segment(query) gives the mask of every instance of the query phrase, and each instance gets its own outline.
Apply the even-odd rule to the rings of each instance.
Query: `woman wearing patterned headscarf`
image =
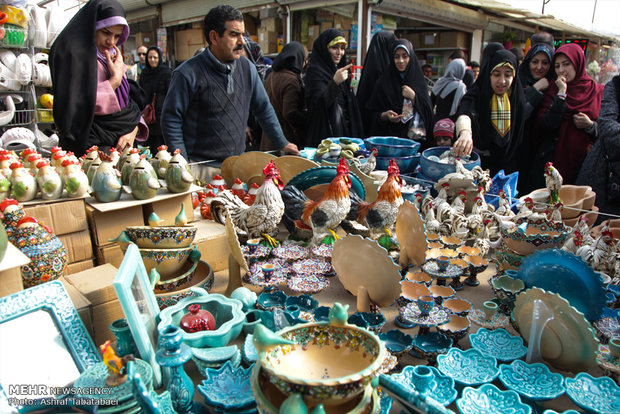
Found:
[[[133,146],[134,140],[145,141],[149,130],[141,120],[140,109],[129,97],[130,89],[125,73],[126,69],[118,46],[123,45],[129,34],[129,27],[126,21],[124,8],[115,0],[92,0],[79,10],[55,40],[50,50],[50,66],[55,100],[54,111],[54,119],[60,133],[60,146],[81,155],[94,144],[105,151],[112,147],[122,149],[126,146]]]

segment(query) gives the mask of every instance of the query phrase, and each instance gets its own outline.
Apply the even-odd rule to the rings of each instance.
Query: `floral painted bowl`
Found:
[[[192,251],[195,247],[189,246],[189,247],[174,249],[147,249],[141,248],[139,249],[147,274],[153,269],[155,268],[161,277],[162,281],[173,276],[174,274],[179,272],[188,259]]]
[[[182,317],[188,313],[189,306],[193,304],[199,304],[201,309],[209,311],[215,318],[216,325],[216,330],[193,332],[195,333],[189,333],[182,330],[183,342],[189,346],[197,348],[204,347],[218,347],[226,345],[240,334],[245,320],[245,315],[242,309],[242,305],[240,301],[228,298],[220,294],[209,294],[205,290],[194,290],[200,295],[196,297],[190,297],[183,299],[176,304],[161,311],[160,316],[161,320],[157,328],[162,328],[168,325],[179,326]]]
[[[399,306],[405,306],[408,302],[416,301],[419,297],[424,296],[429,296],[431,293],[427,286],[422,283],[415,283],[404,279],[401,283],[401,294],[398,300]]]
[[[163,226],[159,227],[143,226],[130,226],[125,229],[126,234],[133,243],[137,244],[139,248],[150,249],[176,249],[189,247],[193,241],[197,231],[197,227],[193,226]]]
[[[502,391],[491,384],[485,384],[476,389],[471,387],[465,387],[461,398],[457,399],[456,404],[459,410],[463,414],[477,414],[500,413],[523,414],[530,414],[532,411],[529,406],[521,402],[518,394],[513,391]]]
[[[398,329],[394,329],[383,333],[379,333],[379,338],[384,341],[386,347],[388,351],[397,356],[409,351],[412,347],[414,338]]]
[[[499,378],[505,387],[516,392],[520,395],[530,400],[537,401],[543,401],[553,399],[565,393],[564,380],[562,375],[558,373],[552,373],[547,366],[541,363],[537,363],[529,364],[521,360],[515,360],[509,365],[500,365],[500,371]]]
[[[500,361],[509,362],[521,358],[527,354],[527,348],[523,344],[522,338],[510,335],[506,330],[501,328],[492,330],[481,328],[475,333],[470,335],[469,338],[472,347],[479,350],[484,354],[495,358]]]
[[[435,367],[425,366],[431,373],[432,377],[425,396],[432,398],[440,404],[446,406],[452,403],[456,398],[458,394],[454,386],[454,380],[451,378],[442,374]],[[389,375],[399,383],[408,388],[418,391],[423,384],[420,383],[422,379],[415,373],[416,367],[409,365],[404,368],[400,373]]]
[[[203,289],[208,292],[214,284],[214,274],[209,264],[203,261],[198,261],[198,265],[191,279],[189,279],[181,285],[170,291],[154,288],[154,292],[158,305],[161,310],[174,305],[184,298],[195,296],[198,295],[191,289],[194,288]]]
[[[512,304],[516,300],[516,296],[521,292],[525,290],[525,285],[522,280],[513,278],[508,275],[503,275],[489,279],[489,284],[497,297],[503,304]]]
[[[467,300],[454,297],[447,299],[443,300],[442,305],[444,307],[454,314],[462,317],[466,317],[473,308],[473,304]]]
[[[457,237],[451,236],[442,236],[440,240],[443,245],[447,248],[454,250],[456,250],[464,244],[463,240]]]
[[[452,340],[455,346],[457,346],[458,341],[466,336],[470,329],[471,323],[467,317],[458,316],[453,314],[447,322],[441,325],[437,326],[437,330]]]
[[[207,369],[205,373],[206,378],[197,387],[199,392],[204,396],[206,404],[212,407],[229,412],[249,409],[255,407],[256,403],[250,384],[250,378],[252,374],[253,365],[248,368],[233,367],[230,362],[226,362],[220,369]]]
[[[345,403],[357,397],[377,374],[383,363],[387,352],[383,342],[373,333],[357,326],[339,322],[333,323],[312,323],[285,328],[278,333],[283,339],[295,342],[295,345],[278,344],[275,338],[272,343],[277,344],[258,348],[260,364],[272,383],[283,393],[287,395],[298,393],[302,395],[306,403],[313,404],[322,403],[327,406]],[[256,345],[257,338],[255,332],[254,339]]]
[[[472,348],[465,351],[455,348],[451,348],[447,354],[439,355],[437,358],[438,369],[444,374],[449,376],[459,383],[468,386],[481,384],[489,382],[496,378],[499,373],[496,359],[492,356],[484,355],[481,351]]]
[[[445,286],[431,285],[429,289],[437,304],[441,304],[443,301],[453,297],[455,293],[454,289],[449,286]]]
[[[562,247],[568,236],[569,230],[562,222],[555,222],[545,219],[541,219],[534,221],[527,220],[526,218],[520,218],[515,221],[516,226],[510,228],[500,227],[500,232],[506,245],[514,252],[521,255],[526,256],[531,254],[538,250]],[[524,232],[522,226],[525,226]]]
[[[565,378],[566,394],[579,406],[589,412],[604,414],[620,413],[620,388],[610,377],[593,377],[587,373],[581,372],[574,378]]]

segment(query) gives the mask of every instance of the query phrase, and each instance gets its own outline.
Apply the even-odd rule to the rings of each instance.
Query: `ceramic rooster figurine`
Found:
[[[370,156],[368,158],[364,163],[360,163],[358,167],[361,172],[367,175],[369,175],[375,170],[376,166],[376,157],[378,153],[377,149],[373,147],[371,150]]]
[[[302,191],[293,186],[286,186],[282,192],[282,196],[285,206],[285,218],[300,228],[309,228],[313,231],[312,244],[318,244],[331,234],[334,240],[338,240],[335,230],[350,212],[351,202],[349,195],[349,190],[351,183],[349,176],[349,170],[346,160],[342,158],[337,169],[337,175],[330,183],[322,197],[318,200],[309,200]]]
[[[262,235],[273,246],[279,244],[274,237],[277,233],[279,224],[284,213],[285,206],[280,191],[284,186],[280,178],[279,171],[272,160],[264,169],[263,173],[266,177],[262,185],[257,191],[254,203],[250,207],[229,190],[220,191],[210,204],[210,211],[215,221],[221,224],[225,224],[225,214],[227,210],[234,225],[247,233],[249,239],[258,238]]]
[[[545,181],[546,187],[549,192],[549,203],[554,205],[560,201],[559,194],[563,181],[563,179],[558,170],[555,168],[551,162],[547,162],[545,169]]]
[[[114,349],[111,345],[111,341],[109,339],[99,347],[103,358],[103,362],[107,369],[109,374],[106,380],[106,385],[113,387],[124,383],[127,379],[126,370],[127,361],[134,360],[134,356],[130,354],[122,358],[118,357]]]
[[[392,235],[392,229],[395,223],[399,208],[404,202],[401,192],[402,182],[399,169],[394,159],[391,159],[388,169],[388,176],[386,180],[379,189],[377,199],[371,203],[365,203],[360,200],[351,204],[351,210],[356,217],[357,221],[369,228],[371,238],[376,239],[380,237],[384,231],[391,239]],[[355,198],[352,193],[351,198],[353,201]]]

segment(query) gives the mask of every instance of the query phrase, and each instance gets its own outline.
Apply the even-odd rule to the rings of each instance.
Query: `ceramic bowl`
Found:
[[[499,270],[517,270],[519,269],[524,258],[524,256],[516,253],[506,246],[506,245],[503,241],[500,248],[496,252],[496,257],[498,264]]]
[[[524,256],[532,254],[537,250],[556,248],[560,248],[566,240],[569,234],[568,229],[562,222],[553,222],[546,219],[541,219],[534,221],[528,221],[525,219],[519,219],[515,221],[516,226],[509,229],[500,226],[500,233],[504,239],[504,243],[514,252]],[[524,232],[519,226],[523,224],[527,225]]]
[[[190,247],[175,249],[139,249],[147,274],[154,268],[157,270],[161,277],[162,281],[173,276],[175,273],[179,272],[188,259],[194,247],[190,246]]]
[[[219,369],[207,369],[205,373],[205,379],[197,387],[199,392],[204,396],[206,404],[226,412],[231,412],[253,408],[256,404],[250,383],[250,378],[252,373],[253,365],[248,368],[234,367],[228,361]]]
[[[275,308],[279,308],[284,309],[286,305],[286,299],[289,297],[283,292],[278,290],[274,290],[276,291],[263,292],[259,295],[257,301],[256,306],[260,309],[267,311],[271,311]]]
[[[425,284],[426,286],[430,286],[432,283],[432,277],[426,273],[422,271],[417,271],[419,272],[409,272],[405,275],[407,280],[418,284],[421,283]]]
[[[476,389],[471,387],[464,388],[462,397],[456,400],[456,404],[459,410],[463,414],[487,414],[491,412],[501,413],[522,414],[530,414],[532,411],[531,407],[521,402],[518,394],[513,391],[502,391],[491,384],[485,384]]]
[[[575,226],[577,222],[583,215],[587,220],[588,228],[592,228],[598,217],[599,209],[597,206],[593,206],[591,211],[582,213],[578,216],[574,218],[568,219],[562,219],[562,222],[567,226],[571,228]]]
[[[189,297],[195,296],[198,294],[191,290],[193,288],[199,288],[208,291],[210,290],[214,282],[214,274],[209,264],[203,261],[199,261],[196,269],[191,279],[171,291],[154,289],[154,293],[159,307],[162,310],[177,303],[182,299]]]
[[[435,241],[440,242],[442,236],[438,234],[429,232],[429,233],[426,234],[427,241],[430,242]]]
[[[275,309],[270,312],[266,311],[261,314],[261,323],[266,327],[274,332],[289,326],[306,323],[306,321],[298,318],[298,312],[296,316],[293,312],[285,310]]]
[[[487,268],[489,263],[488,259],[484,258],[479,255],[467,255],[462,258],[468,263],[470,271],[471,272],[479,273],[483,271]]]
[[[375,333],[379,333],[382,329],[386,322],[386,318],[382,313],[364,312],[356,312],[348,317],[348,323],[367,329]]]
[[[473,308],[473,304],[470,302],[464,299],[454,297],[452,298],[446,299],[442,302],[442,306],[446,308],[454,314],[462,317],[466,317]]]
[[[420,154],[418,153],[413,155],[401,156],[376,157],[376,168],[382,170],[387,170],[392,159],[395,161],[401,173],[411,173],[415,170],[419,163],[420,158]]]
[[[437,304],[441,304],[443,301],[452,297],[455,295],[455,291],[449,286],[445,286],[431,285],[429,289]]]
[[[315,322],[328,322],[329,320],[329,313],[331,309],[330,307],[324,306],[320,306],[315,309],[313,313]]]
[[[206,377],[206,370],[209,368],[219,368],[223,365],[228,362],[234,366],[238,366],[241,358],[240,351],[236,345],[230,345],[232,346],[227,346],[211,348],[191,348],[193,354],[192,359],[201,373]]]
[[[260,365],[267,373],[272,383],[284,394],[301,393],[307,403],[322,403],[326,406],[344,403],[361,394],[381,367],[386,356],[386,349],[382,341],[370,331],[353,325],[337,325],[326,323],[312,323],[285,328],[278,334],[284,338],[297,342],[297,345],[277,345],[264,352],[259,353]]]
[[[245,319],[242,330],[246,334],[253,334],[255,326],[261,323],[261,317],[264,311],[256,309],[251,309],[245,313]]]
[[[461,384],[471,386],[491,382],[499,373],[497,365],[497,361],[494,357],[486,355],[476,349],[469,349],[465,351],[455,348],[451,348],[447,353],[437,357],[437,364],[438,368],[442,373],[451,377],[457,382]],[[476,367],[476,369],[471,369],[471,367]]]
[[[378,151],[377,157],[404,157],[416,154],[420,146],[420,143],[410,139],[384,136],[374,136],[363,140],[367,150],[371,150],[374,146]]]
[[[527,348],[523,344],[523,338],[511,335],[503,328],[492,330],[484,328],[480,328],[477,332],[469,336],[469,340],[473,348],[477,349],[486,355],[491,356],[500,361],[504,362],[508,362],[521,358],[527,354]]]
[[[481,252],[479,248],[470,246],[465,246],[463,245],[459,247],[458,246],[457,251],[458,253],[463,256],[479,256]]]
[[[547,366],[541,363],[537,363],[529,364],[521,360],[514,360],[510,365],[504,364],[500,365],[500,371],[499,378],[505,387],[516,392],[520,395],[530,400],[539,401],[551,400],[565,393],[564,378],[560,373],[552,373]]]
[[[446,247],[447,248],[455,250],[462,246],[465,242],[463,240],[457,237],[451,236],[442,236],[440,240]]]
[[[246,366],[250,365],[254,363],[258,360],[258,353],[254,345],[253,340],[253,334],[247,334],[241,349],[243,361]]]
[[[488,279],[492,289],[500,301],[507,304],[513,303],[519,293],[525,290],[525,285],[522,280],[513,278],[507,275],[501,275],[501,276]]]
[[[451,147],[433,147],[423,151],[420,160],[420,171],[422,175],[432,181],[436,182],[447,174],[456,172],[456,168],[454,164],[448,164],[439,162],[428,158],[431,157],[437,157],[450,148]],[[467,170],[471,170],[476,166],[480,166],[480,158],[478,154],[472,151],[470,161],[462,163]]]
[[[197,231],[197,227],[193,226],[163,226],[159,227],[143,226],[128,226],[125,230],[128,236],[133,243],[137,244],[139,248],[150,249],[177,249],[189,247],[193,241]]]
[[[425,395],[433,399],[441,405],[446,406],[452,403],[456,398],[458,394],[454,386],[454,381],[449,377],[441,374],[435,367],[425,366],[430,372],[432,376],[428,389]],[[425,386],[421,382],[424,380],[416,374],[416,367],[409,365],[404,368],[400,373],[389,375],[396,381],[409,389],[419,391],[421,386]]]
[[[459,258],[452,258],[449,263],[455,265],[461,269],[462,271],[466,271],[469,267],[469,262],[463,259]]]
[[[574,378],[565,378],[566,394],[579,406],[589,412],[594,412],[604,414],[620,413],[620,388],[610,377],[593,377],[587,373],[581,372]]]
[[[168,278],[164,280],[160,279],[156,281],[155,285],[153,286],[154,290],[161,291],[165,291],[169,292],[179,288],[181,286],[185,285],[190,282],[196,273],[200,261],[193,261],[187,260],[179,271]]]
[[[183,299],[176,304],[161,311],[160,316],[161,320],[158,327],[160,329],[168,325],[179,326],[182,317],[188,313],[189,306],[193,304],[199,304],[201,309],[207,310],[215,317],[216,325],[216,330],[189,333],[182,330],[183,342],[189,346],[198,348],[203,347],[215,347],[224,346],[237,337],[241,331],[245,320],[245,315],[242,309],[242,305],[240,301],[228,298],[220,294],[209,294],[203,290],[198,297],[190,297]]]
[[[398,329],[395,329],[379,334],[379,338],[384,341],[384,343],[388,351],[397,356],[401,355],[411,349],[413,345],[414,338]]]
[[[321,166],[319,167],[311,168],[303,171],[293,177],[288,181],[287,185],[291,185],[296,187],[302,191],[305,191],[313,187],[330,183],[337,175],[337,166]],[[348,174],[351,181],[351,186],[350,190],[356,193],[361,199],[365,199],[365,191],[363,183],[360,178],[353,174]]]
[[[559,192],[559,197],[563,204],[562,215],[562,219],[571,219],[575,218],[581,214],[583,210],[587,211],[591,210],[594,205],[596,195],[590,186],[585,186],[569,185],[563,184]]]
[[[422,335],[418,334],[414,339],[413,344],[413,350],[422,355],[422,357],[433,363],[437,355],[447,352],[453,344],[451,339],[439,332],[430,332]]]
[[[427,260],[436,259],[437,257],[444,256],[451,258],[455,258],[458,257],[458,253],[455,250],[446,248],[441,249],[437,248],[433,248],[426,251],[426,258]]]
[[[401,188],[401,192],[404,199],[414,202],[416,198],[416,194],[420,194],[422,199],[429,195],[431,190],[431,184],[427,183],[409,175],[403,174],[401,170],[401,178],[404,182],[403,188]],[[414,186],[417,185],[421,187],[414,191],[408,191],[407,187],[414,188],[409,186]],[[419,161],[419,153],[418,155],[418,163]]]
[[[430,290],[425,284],[421,283],[415,283],[407,280],[401,281],[401,297],[405,300],[402,302],[407,302],[416,301],[419,297],[423,296],[427,296],[431,294]]]
[[[317,308],[319,302],[310,295],[301,295],[299,296],[291,296],[285,299],[285,306],[297,305],[302,312],[313,312],[313,310]]]
[[[455,345],[456,345],[458,341],[466,336],[470,329],[471,323],[468,318],[456,315],[452,315],[449,320],[445,323],[441,325],[437,326],[437,330],[452,340]]]

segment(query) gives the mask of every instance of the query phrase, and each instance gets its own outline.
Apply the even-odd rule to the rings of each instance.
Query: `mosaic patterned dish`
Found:
[[[428,274],[432,277],[439,278],[453,278],[458,277],[462,275],[463,271],[460,267],[454,264],[449,264],[445,270],[443,271],[440,270],[437,262],[433,261],[429,261],[422,265],[422,270]]]
[[[493,381],[499,373],[497,361],[494,357],[485,355],[477,349],[469,349],[465,351],[455,348],[451,348],[447,354],[439,355],[437,358],[438,369],[444,374],[449,376],[459,383],[466,385],[477,385]]]
[[[530,400],[539,401],[543,401],[553,399],[565,393],[564,380],[562,375],[558,373],[552,373],[547,366],[541,363],[537,363],[529,364],[521,360],[515,360],[509,365],[504,364],[500,366],[500,370],[499,379],[507,388]]]
[[[517,393],[513,391],[502,391],[491,384],[485,384],[478,388],[466,387],[463,391],[463,396],[456,401],[456,405],[462,414],[479,414],[500,413],[523,414],[530,414],[532,411],[528,405],[522,403]]]
[[[321,257],[327,259],[331,259],[332,254],[333,250],[333,245],[321,244],[319,245],[314,245],[311,249],[312,254],[318,257]]]
[[[479,350],[485,354],[493,357],[500,361],[507,362],[522,358],[527,352],[527,347],[523,346],[523,341],[521,337],[512,336],[504,329],[489,330],[485,328],[480,328],[477,332],[469,336],[469,340],[472,347]]]
[[[260,244],[256,245],[250,254],[250,248],[246,245],[241,246],[242,251],[243,255],[248,257],[252,261],[257,260],[268,257],[272,249],[270,247]]]
[[[253,343],[253,334],[248,334],[245,339],[242,348],[241,348],[243,360],[246,365],[250,365],[258,360],[258,353]]]
[[[300,276],[295,276],[288,279],[287,284],[288,287],[292,292],[311,294],[317,293],[327,288],[330,284],[329,279],[323,276],[319,275],[298,275]]]
[[[294,272],[298,275],[322,275],[331,272],[331,263],[323,259],[305,259],[294,262],[291,267]]]
[[[509,322],[509,318],[507,315],[497,312],[494,315],[490,320],[486,319],[484,311],[479,309],[475,309],[469,313],[467,317],[471,320],[470,321],[484,328],[491,329],[495,329],[504,328],[508,326]]]
[[[250,267],[250,273],[244,277],[244,282],[246,282],[256,286],[267,287],[273,287],[286,284],[288,272],[286,268],[281,267],[278,262],[274,260],[275,261],[268,261],[265,263],[272,263],[276,266],[273,273],[269,279],[265,279],[262,268],[265,262],[259,262],[253,263]]]
[[[614,316],[609,313],[604,311],[603,317],[593,323],[593,326],[606,342],[612,339],[620,340],[620,322],[616,316]]]
[[[568,228],[561,222],[553,222],[546,219],[540,219],[536,221],[532,221],[525,218],[520,218],[515,221],[516,226],[510,228],[504,227],[500,227],[500,232],[503,237],[504,243],[515,253],[526,256],[530,255],[538,250],[557,248],[562,246],[568,236]],[[521,231],[520,225],[525,224],[526,226],[525,231]]]
[[[593,377],[587,373],[581,372],[574,378],[565,378],[566,391],[569,397],[580,407],[590,412],[596,412],[602,414],[614,414],[620,412],[620,389],[611,378],[605,377]]]
[[[198,390],[204,397],[207,405],[229,412],[253,408],[256,404],[250,383],[250,378],[252,373],[253,365],[246,369],[233,367],[230,362],[226,362],[220,369],[216,369],[208,368],[205,372],[206,379],[197,386]]]
[[[400,309],[400,316],[407,322],[416,324],[422,326],[430,327],[440,325],[448,321],[452,313],[447,309],[441,306],[435,305],[427,316],[422,316],[418,305],[414,302],[408,304],[403,308]]]
[[[613,373],[620,373],[620,358],[617,358],[612,355],[608,346],[601,344],[596,354],[596,362],[600,367]]]
[[[452,403],[456,398],[458,394],[455,388],[455,384],[453,379],[440,373],[435,367],[428,367],[433,376],[429,386],[427,396],[433,399],[443,406],[446,406]],[[401,373],[391,375],[391,377],[395,379],[403,385],[416,390],[419,388],[418,382],[421,380],[414,375],[413,376],[414,366],[406,366]]]
[[[157,227],[145,226],[128,226],[125,230],[128,237],[141,248],[153,249],[182,248],[189,247],[195,237],[198,228],[194,226],[161,226]]]
[[[292,261],[304,259],[309,255],[309,251],[307,247],[302,246],[293,244],[285,244],[287,245],[282,245],[275,248],[271,251],[272,255],[283,260]]]

